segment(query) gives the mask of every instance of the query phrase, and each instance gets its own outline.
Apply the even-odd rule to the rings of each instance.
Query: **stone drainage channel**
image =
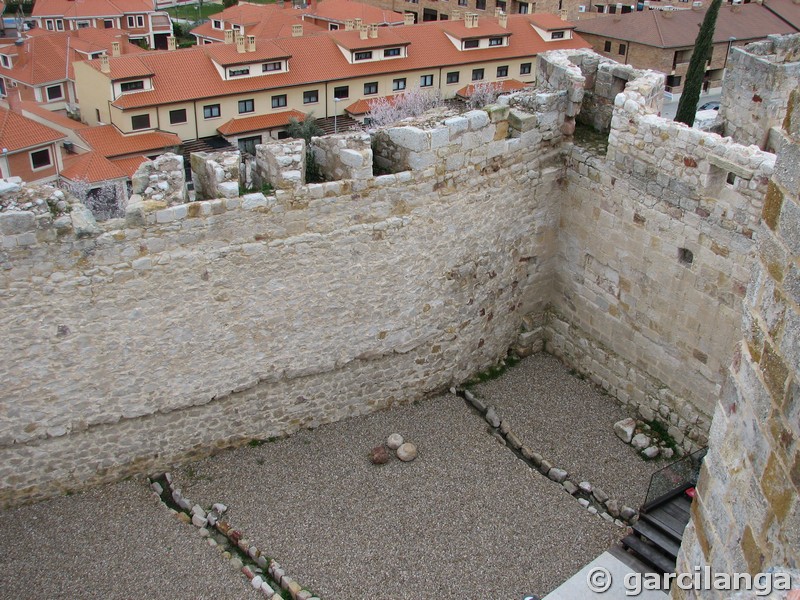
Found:
[[[633,524],[639,519],[638,511],[611,498],[601,489],[586,481],[577,482],[571,479],[567,471],[554,465],[546,458],[526,445],[511,429],[507,420],[502,419],[493,406],[488,406],[471,390],[452,388],[451,392],[464,398],[484,419],[489,425],[493,436],[510,449],[531,468],[537,471],[562,487],[567,493],[576,498],[579,504],[593,514],[620,527],[625,527]]]
[[[241,572],[247,579],[252,587],[270,600],[320,600],[318,597],[287,575],[284,569],[273,559],[269,558],[240,532],[221,520],[227,508],[224,504],[216,503],[207,511],[183,496],[181,490],[175,487],[170,472],[150,478],[151,488],[167,508],[182,522],[194,526],[211,547],[215,547],[224,559],[228,560],[233,568]]]

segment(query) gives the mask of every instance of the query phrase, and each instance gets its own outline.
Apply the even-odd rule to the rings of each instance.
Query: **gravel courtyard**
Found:
[[[190,500],[207,507],[218,501],[229,506],[225,519],[283,567],[291,577],[326,600],[472,599],[519,600],[530,594],[545,595],[624,536],[624,530],[587,512],[559,485],[544,477],[491,436],[486,422],[460,397],[447,394],[368,416],[328,425],[255,447],[243,447],[173,470],[176,484]],[[199,536],[197,528],[177,521],[150,492],[143,477],[0,513],[1,549],[4,556],[0,587],[8,598],[201,599],[258,598],[245,579]],[[525,443],[561,467],[604,488],[611,495],[635,507],[644,496],[650,473],[662,465],[644,462],[613,435],[613,422],[627,415],[588,383],[575,378],[554,358],[543,354],[528,358],[495,381],[479,385],[475,390],[509,422]],[[367,453],[395,431],[418,446],[419,456],[414,462],[371,465]]]

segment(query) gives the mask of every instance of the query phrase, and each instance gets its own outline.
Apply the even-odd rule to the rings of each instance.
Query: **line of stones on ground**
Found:
[[[598,516],[621,527],[634,524],[639,518],[638,511],[611,498],[600,488],[587,481],[576,482],[570,478],[566,470],[555,466],[540,454],[524,444],[520,437],[512,431],[508,421],[500,418],[494,406],[487,406],[473,391],[454,388],[450,391],[462,397],[472,405],[490,426],[493,436],[508,447],[530,467],[561,486],[568,493],[577,499],[578,503],[590,513]]]
[[[221,503],[213,504],[211,510],[206,511],[197,504],[193,504],[174,484],[171,474],[167,472],[162,475],[150,477],[152,490],[165,507],[182,522],[193,525],[197,528],[200,536],[206,538],[208,545],[217,549],[223,557],[229,561],[231,566],[245,576],[255,590],[259,591],[270,600],[285,600],[282,590],[289,593],[292,600],[321,600],[316,595],[305,589],[296,581],[287,575],[285,569],[276,561],[267,557],[260,549],[245,538],[243,534],[220,519],[228,507]],[[176,510],[168,505],[170,500],[182,510]],[[214,535],[207,527],[215,528],[218,534]]]

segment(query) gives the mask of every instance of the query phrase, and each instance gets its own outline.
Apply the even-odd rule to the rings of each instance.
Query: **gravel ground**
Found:
[[[509,421],[513,430],[525,444],[541,454],[556,466],[566,469],[578,481],[587,480],[623,503],[638,509],[645,498],[651,474],[667,464],[663,461],[644,462],[632,448],[618,439],[613,430],[613,423],[630,416],[616,400],[598,391],[590,382],[574,377],[558,359],[550,355],[540,353],[524,360],[497,379],[476,386],[475,390],[487,403],[495,406],[501,418]]]
[[[623,530],[583,511],[574,499],[526,465],[488,435],[485,425],[461,398],[449,395],[326,426],[254,448],[248,447],[223,453],[175,472],[176,481],[188,498],[204,505],[223,501],[229,508],[228,521],[286,569],[288,574],[326,600],[487,598],[519,600],[529,593],[548,593],[623,536]],[[419,447],[419,457],[412,463],[391,462],[382,466],[371,465],[367,457],[370,448],[381,443],[391,432],[399,432]]]
[[[84,493],[0,512],[0,554],[3,558],[0,573],[0,594],[2,598],[19,600],[30,599],[123,600],[168,598],[178,600],[223,600],[264,598],[252,589],[241,574],[236,572],[189,526],[172,517],[150,492],[144,479],[94,489]]]

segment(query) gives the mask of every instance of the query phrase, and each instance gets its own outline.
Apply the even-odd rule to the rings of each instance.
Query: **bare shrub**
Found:
[[[103,221],[124,216],[127,201],[120,196],[118,187],[112,180],[93,185],[85,180],[68,181],[67,186],[71,194],[90,209],[97,221]]]
[[[472,93],[466,102],[469,109],[473,110],[482,108],[490,104],[494,103],[497,98],[501,94],[502,86],[498,82],[481,82],[474,85]]]
[[[370,111],[367,117],[372,125],[380,127],[392,124],[406,118],[419,116],[432,109],[443,105],[443,100],[439,91],[425,91],[417,87],[395,96],[378,98],[370,103]]]

